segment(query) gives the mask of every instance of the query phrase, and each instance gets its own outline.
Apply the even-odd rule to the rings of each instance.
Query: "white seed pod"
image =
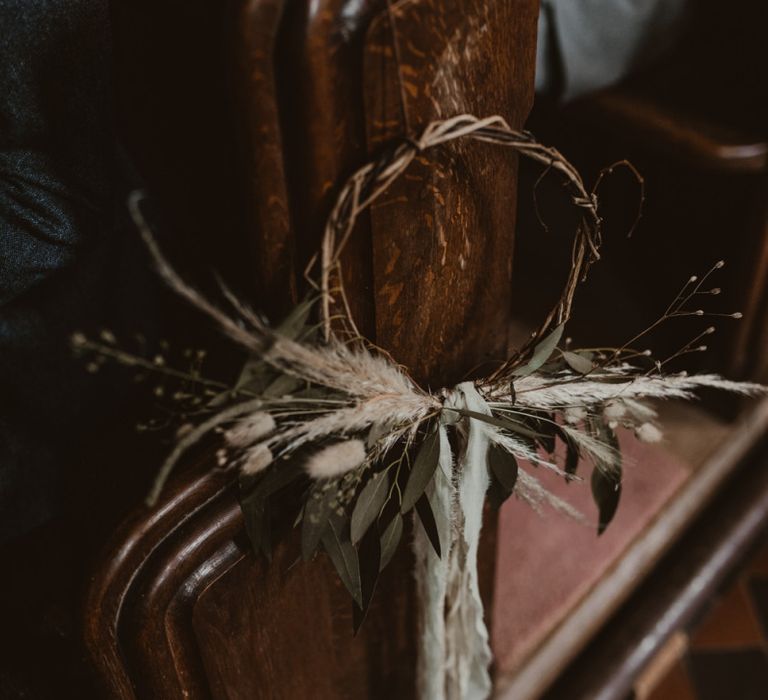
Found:
[[[659,428],[651,423],[644,423],[635,429],[635,435],[640,441],[648,443],[659,443],[662,439],[663,435]]]
[[[360,466],[366,460],[366,451],[364,443],[358,438],[330,445],[316,452],[309,457],[305,465],[305,469],[312,479],[325,479],[340,476]]]
[[[274,430],[276,424],[273,417],[268,413],[264,411],[259,411],[249,415],[237,423],[231,428],[224,433],[225,440],[232,448],[245,448],[259,441],[266,435]]]
[[[625,415],[627,411],[626,405],[622,401],[616,400],[611,400],[605,404],[603,411],[603,416],[606,421],[613,422],[621,420]]]
[[[259,473],[272,463],[274,458],[270,449],[265,444],[259,444],[249,450],[246,454],[245,460],[241,468],[242,475],[254,475]]]
[[[576,425],[586,419],[587,415],[587,410],[583,407],[572,407],[566,408],[563,414],[565,421],[569,424]]]

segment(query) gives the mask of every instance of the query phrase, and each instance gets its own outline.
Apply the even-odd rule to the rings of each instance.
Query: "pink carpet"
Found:
[[[549,634],[655,516],[663,505],[690,475],[690,469],[682,461],[666,452],[662,446],[639,443],[630,433],[619,436],[625,459],[622,500],[615,518],[604,535],[597,537],[595,528],[582,525],[549,509],[541,516],[523,503],[511,498],[503,507],[500,515],[492,642],[499,672],[512,672]],[[550,490],[573,504],[592,522],[597,522],[597,511],[592,503],[588,478],[592,464],[583,463],[578,471],[586,480],[569,484],[544,469],[525,466],[540,478]]]

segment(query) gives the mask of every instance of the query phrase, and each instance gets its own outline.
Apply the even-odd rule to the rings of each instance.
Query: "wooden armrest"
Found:
[[[573,107],[581,120],[588,121],[595,127],[619,132],[622,136],[641,141],[650,148],[661,151],[706,167],[735,172],[760,173],[768,170],[768,140],[752,136],[689,113],[647,95],[623,88],[605,91]]]

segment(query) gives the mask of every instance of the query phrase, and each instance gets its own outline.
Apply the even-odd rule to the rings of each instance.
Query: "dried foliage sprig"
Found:
[[[579,518],[571,506],[549,492],[522,462],[554,471],[569,480],[580,479],[578,469],[583,457],[592,462],[591,487],[599,512],[598,531],[604,530],[616,512],[621,492],[621,455],[615,431],[621,426],[652,443],[661,438],[652,401],[671,398],[691,399],[698,389],[711,388],[749,395],[764,391],[759,385],[729,381],[714,375],[666,375],[661,371],[668,360],[656,361],[648,351],[634,349],[646,330],[619,348],[573,350],[561,343],[577,287],[600,254],[601,226],[596,195],[558,151],[539,144],[530,134],[512,130],[500,116],[481,119],[466,115],[429,125],[419,138],[405,141],[355,173],[343,187],[326,226],[322,247],[307,272],[314,292],[274,329],[224,287],[223,292],[233,311],[225,311],[188,285],[165,259],[142,214],[140,193],[130,197],[130,210],[161,276],[176,292],[208,317],[250,356],[234,386],[227,386],[125,353],[110,343],[96,343],[77,336],[78,349],[204,387],[206,399],[200,409],[204,416],[196,427],[188,426],[165,461],[147,500],[154,504],[168,476],[186,451],[211,432],[220,431],[219,464],[240,470],[241,504],[253,549],[270,556],[270,506],[285,489],[294,488],[304,495],[294,501],[297,523],[301,523],[303,556],[310,559],[322,543],[355,602],[356,625],[362,621],[380,570],[390,561],[403,533],[403,516],[414,510],[439,557],[449,544],[441,540],[439,522],[449,515],[435,510],[429,496],[435,480],[455,478],[446,471],[445,430],[466,434],[469,426],[481,426],[488,443],[489,499],[498,506],[513,493],[537,508],[545,504]],[[404,171],[417,154],[460,137],[504,145],[561,175],[582,215],[572,242],[572,268],[559,300],[530,342],[475,386],[484,411],[470,410],[456,401],[455,389],[432,393],[418,386],[388,355],[360,336],[348,311],[341,272],[341,254],[354,229],[355,219]],[[694,276],[651,329],[680,315],[706,316],[702,309],[686,310],[691,299],[720,291],[701,287],[721,262],[700,280]],[[700,348],[698,336],[672,357]],[[318,308],[320,323],[311,321]]]

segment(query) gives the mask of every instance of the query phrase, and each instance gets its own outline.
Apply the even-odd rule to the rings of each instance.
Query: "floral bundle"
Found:
[[[584,456],[593,463],[590,480],[602,532],[616,512],[621,492],[621,456],[615,430],[629,427],[640,440],[658,441],[661,437],[652,400],[672,398],[690,399],[700,387],[752,395],[764,389],[758,385],[728,381],[714,375],[665,374],[664,364],[636,347],[642,333],[621,348],[577,350],[562,341],[576,289],[600,254],[600,225],[595,194],[586,190],[578,174],[557,151],[541,146],[529,134],[512,131],[499,116],[481,120],[465,115],[430,125],[417,140],[409,140],[356,172],[343,189],[326,227],[310,295],[275,328],[224,288],[231,311],[225,312],[185,283],[162,255],[140,212],[140,194],[131,198],[130,207],[161,275],[179,294],[212,319],[249,357],[235,385],[209,394],[203,421],[186,427],[160,471],[148,501],[154,504],[168,475],[186,451],[211,432],[219,431],[223,439],[216,455],[220,465],[238,469],[247,532],[255,550],[270,555],[270,508],[279,493],[294,493],[295,518],[301,528],[303,557],[309,560],[322,545],[354,601],[356,626],[362,623],[381,570],[389,563],[403,537],[405,517],[414,512],[418,587],[422,605],[419,683],[422,697],[485,697],[490,693],[489,652],[476,579],[476,553],[484,498],[498,506],[512,494],[536,507],[546,504],[580,518],[569,505],[546,490],[527,464],[550,470],[571,481],[583,478],[576,471]],[[528,344],[487,377],[433,393],[418,386],[390,356],[360,336],[348,311],[340,268],[340,253],[351,235],[357,215],[400,175],[417,153],[462,136],[506,146],[560,173],[583,214],[572,245],[572,270],[559,301]],[[692,278],[657,322],[704,312],[688,307],[698,295],[717,292],[703,287],[720,262],[701,279]],[[77,336],[77,347],[132,364],[148,363],[119,350],[110,342],[95,342]],[[701,338],[714,330],[710,327],[674,356],[699,350]],[[564,445],[564,461],[554,458],[557,443]]]

